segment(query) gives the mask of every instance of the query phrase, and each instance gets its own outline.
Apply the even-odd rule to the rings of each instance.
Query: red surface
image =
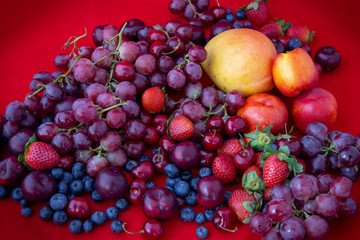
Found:
[[[39,71],[55,71],[53,64],[53,59],[60,51],[61,46],[72,35],[82,35],[86,26],[90,36],[94,26],[102,24],[111,24],[119,27],[123,22],[132,18],[140,18],[148,25],[159,23],[164,24],[168,20],[174,17],[168,10],[168,0],[114,1],[67,0],[57,1],[40,0],[36,1],[2,1],[0,12],[0,64],[1,68],[0,77],[0,112],[4,113],[6,105],[13,100],[22,100],[29,91],[29,85],[33,74]],[[359,27],[360,21],[358,14],[360,2],[355,0],[334,1],[324,0],[273,0],[269,2],[271,17],[276,17],[298,24],[304,24],[316,32],[312,45],[313,53],[322,45],[332,45],[338,49],[342,57],[342,62],[339,68],[333,72],[320,75],[320,86],[332,92],[338,101],[338,118],[331,130],[335,129],[353,134],[360,132],[358,124],[360,120],[360,113],[358,107],[360,64],[360,46],[358,42],[360,35]],[[0,201],[0,236],[1,240],[20,239],[32,239],[36,240],[49,239],[112,239],[143,239],[141,234],[131,235],[124,233],[116,235],[110,231],[110,221],[104,226],[95,228],[92,234],[82,234],[78,236],[71,234],[67,226],[57,226],[51,222],[43,222],[37,217],[40,206],[33,207],[35,214],[27,220],[20,215],[20,206],[10,199]],[[360,223],[360,213],[351,218],[330,221],[331,229],[329,236],[325,239],[358,239],[358,227]],[[164,239],[197,239],[195,232],[198,224],[192,223],[181,223],[177,215],[169,222],[163,223],[166,229]],[[211,223],[205,223],[211,233],[208,239],[234,238],[239,239],[260,239],[260,236],[251,233],[249,227],[241,224],[237,233],[221,233],[214,229]],[[127,212],[121,213],[120,218],[127,223],[129,231],[137,231],[141,229],[145,218],[138,206],[132,206]],[[227,8],[235,9],[249,2],[245,0],[224,0],[220,3]],[[354,186],[352,197],[360,204],[360,185],[359,180]],[[100,209],[104,210],[109,206],[114,204],[111,200],[101,204],[92,205],[94,210]],[[91,37],[88,37],[79,44],[92,44]],[[196,212],[204,210],[199,207]]]

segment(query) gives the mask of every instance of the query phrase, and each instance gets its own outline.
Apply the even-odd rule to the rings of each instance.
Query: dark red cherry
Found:
[[[207,132],[202,139],[202,144],[205,149],[210,151],[218,149],[221,146],[222,142],[222,138],[221,134],[215,131],[213,132]]]
[[[88,200],[82,197],[73,197],[68,203],[67,208],[67,212],[70,217],[78,219],[86,219],[91,213],[91,205]]]
[[[252,148],[250,147],[244,147],[244,149],[242,149],[234,155],[233,161],[235,165],[238,169],[245,169],[249,167],[249,166],[253,164],[254,154],[255,154]]]
[[[163,151],[162,152],[162,149],[158,151],[153,155],[151,160],[153,165],[154,165],[155,170],[160,173],[164,173],[164,169],[167,164],[169,163],[169,159],[167,153]]]
[[[198,204],[206,208],[214,208],[223,202],[224,198],[224,191],[223,184],[218,178],[213,175],[209,175],[211,176],[206,176],[201,178],[198,182],[197,187],[198,194],[197,197]]]
[[[163,236],[164,232],[164,228],[162,224],[158,221],[154,219],[150,219],[146,221],[143,227],[143,235],[145,239],[152,240],[160,239]]]
[[[146,182],[142,179],[137,178],[132,181],[129,186],[129,200],[131,203],[138,204],[140,203],[142,198],[144,194],[147,190]]]
[[[206,125],[207,132],[208,131],[210,131],[215,130],[219,132],[223,132],[222,131],[224,127],[224,122],[222,118],[220,117],[214,116],[216,117],[211,117],[208,121]]]
[[[167,122],[168,118],[164,115],[157,115],[157,116],[153,118],[152,124],[160,134],[160,135],[164,135],[166,134],[167,126]]]
[[[159,141],[159,145],[162,149],[163,150],[167,153],[170,153],[171,149],[176,145],[176,142],[174,140],[170,139],[168,135],[165,135],[161,137]]]
[[[206,150],[202,149],[200,149],[200,153],[201,157],[200,165],[203,167],[211,167],[212,165],[212,163],[214,159],[217,155],[216,156],[216,152]]]
[[[215,228],[221,231],[228,231],[233,232],[237,231],[236,222],[236,216],[234,212],[228,207],[221,207],[216,210],[213,222]]]
[[[154,174],[154,169],[151,162],[147,161],[144,161],[139,164],[139,165],[135,167],[131,170],[131,174],[134,178],[138,178],[142,179],[146,181],[152,178]]]

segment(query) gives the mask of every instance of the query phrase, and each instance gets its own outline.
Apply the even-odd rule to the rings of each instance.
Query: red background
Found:
[[[0,12],[0,112],[4,113],[6,105],[13,100],[23,100],[26,94],[30,91],[28,87],[34,73],[41,71],[47,71],[52,72],[56,70],[53,64],[54,57],[61,52],[60,48],[71,35],[81,36],[86,26],[89,34],[87,38],[80,41],[79,45],[92,45],[91,34],[95,26],[102,24],[111,24],[117,26],[132,18],[141,18],[147,25],[162,24],[174,17],[168,10],[168,0],[140,0],[134,1],[116,0],[100,1],[78,0],[66,0],[58,1],[38,0],[36,1],[2,1]],[[304,24],[316,33],[312,43],[313,53],[321,46],[328,45],[336,47],[342,56],[342,62],[339,68],[332,72],[321,75],[319,85],[333,93],[338,101],[338,118],[335,124],[329,128],[351,133],[355,135],[359,132],[360,112],[358,107],[360,63],[359,25],[360,21],[358,13],[360,2],[356,0],[345,0],[341,1],[329,0],[270,0],[269,5],[271,17],[275,17],[298,24]],[[128,235],[124,233],[117,235],[111,232],[109,222],[104,226],[95,228],[92,234],[83,233],[79,236],[71,234],[67,226],[58,226],[51,222],[42,222],[37,215],[40,206],[34,206],[34,215],[27,220],[20,215],[20,206],[9,198],[0,202],[0,238],[4,240],[17,239],[75,239],[79,237],[83,239],[94,239],[105,238],[109,240],[120,237],[124,239],[143,239],[141,235]],[[357,227],[360,223],[360,213],[353,217],[344,219],[330,221],[331,229],[329,236],[325,239],[355,239],[358,234]],[[169,222],[164,223],[165,229],[165,235],[163,239],[197,239],[195,232],[198,224],[192,223],[181,223],[177,215]],[[211,223],[205,223],[210,232],[209,239],[231,238],[242,239],[261,239],[259,235],[252,234],[249,227],[241,224],[237,233],[220,233],[213,228]],[[140,230],[145,220],[139,206],[131,206],[129,210],[120,214],[120,219],[128,223],[129,230],[134,231]],[[239,7],[251,2],[247,0],[220,0],[221,5],[234,11]],[[360,204],[360,185],[358,181],[354,186],[352,197]],[[104,210],[115,203],[107,200],[104,204],[93,204],[93,210]],[[289,106],[292,100],[286,100]],[[196,212],[204,210],[198,207]],[[210,2],[215,5],[215,0]]]

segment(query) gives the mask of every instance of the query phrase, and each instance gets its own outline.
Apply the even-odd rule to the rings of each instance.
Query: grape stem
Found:
[[[197,18],[195,17],[202,15],[198,13],[194,7],[191,1],[192,0],[188,0],[188,2],[190,6],[194,12],[194,16],[192,17]]]
[[[76,55],[74,53],[75,49],[80,49],[76,47],[76,42],[83,38],[87,36],[87,30],[85,27],[85,33],[81,36],[77,37],[75,36],[71,36],[68,40],[63,46],[61,49],[63,50],[65,49],[71,45],[73,45],[73,48],[70,54],[69,55],[69,56],[71,59],[72,55]],[[75,39],[72,41],[71,41],[74,37]]]
[[[81,55],[77,57],[76,58],[69,70],[64,74],[61,75],[57,78],[51,82],[45,85],[41,85],[43,86],[31,94],[29,98],[33,97],[34,96],[38,93],[39,93],[45,89],[45,88],[51,84],[57,83],[58,81],[62,81],[62,79],[67,77],[71,72],[76,62],[81,58],[82,58],[82,55]]]
[[[127,103],[122,101],[121,102],[110,107],[100,110],[97,114],[101,114],[105,112],[109,111],[123,105],[126,105]]]

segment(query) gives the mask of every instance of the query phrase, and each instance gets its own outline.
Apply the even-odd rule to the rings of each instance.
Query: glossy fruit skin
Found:
[[[135,179],[130,183],[129,188],[129,201],[134,204],[138,204],[140,203],[143,196],[147,190],[146,182],[142,179]]]
[[[155,187],[148,190],[143,196],[141,202],[141,207],[146,217],[156,219],[160,221],[166,221],[170,219],[174,216],[176,212],[178,207],[178,203],[175,195],[172,191],[164,187]]]
[[[9,157],[8,157],[0,162],[0,185],[3,186],[10,186],[15,185],[20,182],[26,174],[27,170],[23,164],[19,162],[17,158],[13,156]]]
[[[271,130],[271,134],[276,134],[284,130],[285,124],[288,120],[288,112],[286,107],[284,103],[277,97],[273,95],[265,93],[255,94],[247,98],[243,107],[238,110],[237,115],[244,119],[246,123],[248,132],[254,131],[259,123],[259,130],[262,130],[269,125],[274,126]]]
[[[246,190],[242,189],[237,189],[232,192],[232,193],[229,198],[228,203],[230,208],[235,212],[238,221],[243,221],[248,218],[251,212],[245,209],[243,204],[245,203],[243,202],[255,202],[256,200],[254,196],[247,193]]]
[[[84,198],[80,197],[75,197],[71,199],[70,199],[67,205],[67,213],[70,217],[75,218],[85,219],[90,216],[91,212],[91,206],[88,200]]]
[[[294,156],[298,156],[301,150],[301,146],[299,141],[297,139],[293,138],[287,139],[283,138],[276,141],[276,146],[277,144],[278,148],[282,146],[287,146],[289,148],[290,152],[290,154]]]
[[[169,133],[171,137],[175,140],[180,141],[184,141],[188,139],[193,135],[194,131],[194,126],[193,124],[187,117],[183,116],[177,116],[173,119],[172,119],[169,125]]]
[[[198,182],[197,187],[198,194],[197,197],[198,204],[206,208],[213,208],[219,205],[224,199],[224,190],[222,182],[216,177],[212,175],[208,176],[206,176],[201,178]]]
[[[160,88],[156,87],[153,87],[148,89],[143,93],[142,98],[142,103],[144,110],[150,113],[159,113],[163,109],[165,102],[165,93]]]
[[[273,76],[275,84],[282,94],[289,97],[295,97],[299,95],[302,90],[310,89],[317,85],[319,81],[319,73],[315,66],[314,62],[310,56],[303,48],[298,48],[290,52],[278,54],[275,59],[272,68]]]
[[[128,182],[126,177],[124,173],[120,169],[112,167],[102,170],[97,176],[95,182],[95,188],[102,197],[107,199],[114,200],[122,198],[126,195],[128,188]]]
[[[283,183],[288,177],[290,173],[290,171],[288,168],[288,162],[279,160],[278,156],[276,155],[272,155],[266,159],[263,168],[263,174],[265,186],[268,188],[273,188],[275,185]]]
[[[54,178],[49,174],[45,172],[41,171],[31,171],[23,180],[21,186],[21,190],[24,196],[28,201],[33,202],[43,202],[49,200],[51,196],[55,193],[56,189],[56,182]]]
[[[60,157],[58,153],[49,145],[45,143],[41,142],[35,142],[31,144],[27,150],[27,154],[25,156],[25,162],[31,167],[36,170],[46,170],[50,169],[58,164],[60,160]]]
[[[230,183],[235,180],[236,176],[237,176],[236,172],[236,168],[231,158],[231,157],[224,155],[220,156],[217,156],[213,161],[212,165],[213,175],[220,179],[222,183],[226,184]]]
[[[244,149],[242,149],[234,155],[233,161],[235,165],[238,169],[245,169],[249,167],[253,162],[254,154],[255,154],[253,149],[250,147],[244,147]]]
[[[144,230],[143,235],[145,239],[150,240],[154,240],[159,239],[163,236],[164,232],[164,229],[162,223],[154,219],[149,219],[144,223],[143,230]]]
[[[228,207],[219,207],[215,212],[213,223],[216,229],[220,231],[227,231],[224,229],[231,230],[236,230],[236,216],[234,212]]]
[[[179,168],[184,169],[189,169],[196,166],[200,163],[201,158],[199,149],[194,142],[189,141],[185,141],[178,144],[174,147],[172,149],[169,156],[170,156],[170,161],[176,164]]]
[[[315,54],[315,61],[321,65],[323,70],[327,72],[335,69],[340,65],[341,61],[341,57],[337,50],[333,47],[329,46],[325,46],[318,49]]]
[[[131,171],[131,175],[135,178],[139,178],[144,180],[147,181],[152,178],[152,177],[154,174],[154,168],[151,162],[149,161],[143,161],[145,162],[141,162],[138,166],[134,167]]]
[[[313,88],[304,92],[294,99],[291,112],[294,123],[296,127],[304,133],[306,133],[306,127],[312,122],[320,122],[328,126],[334,123],[337,115],[337,102],[335,98],[331,93],[324,89],[317,87]]]

